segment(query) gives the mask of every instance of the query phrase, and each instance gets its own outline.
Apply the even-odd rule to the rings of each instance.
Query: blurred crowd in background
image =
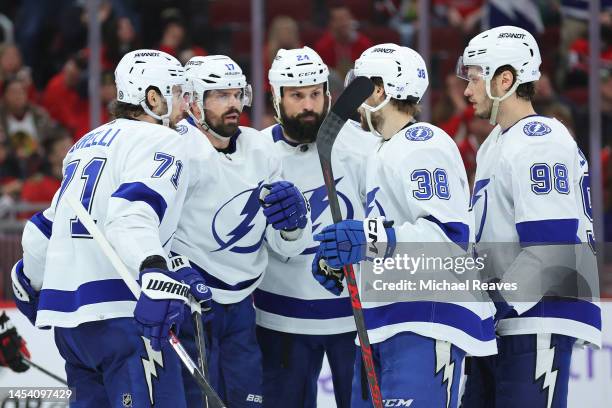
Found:
[[[90,18],[98,18],[102,31],[101,117],[103,122],[110,120],[107,107],[115,98],[114,67],[125,53],[137,48],[156,48],[174,55],[184,63],[194,55],[225,54],[235,59],[249,77],[251,60],[250,0],[103,0],[96,16],[87,15],[85,0],[14,0],[0,3],[0,218],[9,216],[16,203],[48,204],[62,181],[62,160],[71,145],[89,130],[87,25]],[[571,129],[583,151],[588,152],[588,0],[431,0],[429,25],[431,49],[429,66],[432,122],[445,130],[458,144],[469,175],[473,179],[476,151],[491,129],[487,121],[475,117],[463,94],[465,83],[454,75],[455,62],[469,39],[482,29],[505,24],[519,25],[533,33],[538,40],[543,59],[541,80],[537,84],[536,112],[557,118]],[[278,49],[309,46],[315,49],[332,70],[330,85],[333,96],[341,92],[344,75],[363,51],[375,43],[392,42],[416,48],[419,20],[417,0],[265,0],[265,76]],[[606,221],[606,240],[612,240],[612,75],[612,0],[601,0],[601,42],[602,152]],[[268,85],[265,126],[274,123]],[[249,111],[243,113],[242,124],[249,125]],[[12,216],[27,218],[32,212],[24,211]]]

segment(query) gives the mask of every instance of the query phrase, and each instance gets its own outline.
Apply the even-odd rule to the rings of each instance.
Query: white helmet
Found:
[[[212,90],[232,89],[237,88],[243,90],[241,104],[241,109],[245,106],[250,106],[251,102],[252,94],[251,86],[247,83],[246,78],[240,67],[235,61],[228,57],[223,55],[212,55],[208,56],[197,56],[190,59],[185,66],[187,76],[191,83],[193,92],[192,96],[199,108],[201,113],[201,119],[197,120],[190,109],[189,113],[193,120],[198,122],[209,132],[220,139],[226,139],[210,128],[209,124],[206,123],[204,106],[205,92]]]
[[[117,88],[117,100],[121,102],[136,105],[140,105],[149,116],[162,121],[168,127],[172,106],[173,87],[180,86],[182,93],[186,88],[187,82],[184,69],[177,59],[162,51],[146,49],[139,49],[125,54],[120,61],[115,70],[115,80]],[[146,102],[146,90],[151,86],[156,87],[167,102],[167,113],[160,116],[150,110]]]
[[[305,47],[293,49],[279,49],[276,55],[268,74],[268,78],[273,90],[273,102],[279,122],[281,117],[280,112],[281,88],[286,86],[293,87],[309,86],[324,83],[327,97],[330,97],[329,85],[328,81],[329,73],[329,69],[318,54],[314,50],[306,46]]]
[[[472,39],[457,62],[457,76],[468,81],[468,67],[480,67],[480,74],[485,81],[487,96],[494,101],[491,117],[491,123],[495,125],[495,119],[500,102],[513,94],[520,84],[539,80],[541,74],[539,68],[542,62],[538,45],[533,36],[527,31],[521,28],[513,26],[499,26],[479,34]],[[492,97],[490,87],[490,82],[498,68],[505,65],[511,65],[516,71],[516,79],[514,84],[503,97]]]
[[[346,86],[354,77],[361,76],[370,78],[379,76],[382,80],[386,98],[382,103],[375,107],[370,106],[365,103],[361,105],[365,110],[367,120],[371,131],[376,135],[381,136],[373,127],[371,123],[371,113],[382,109],[391,99],[406,100],[411,99],[418,104],[429,85],[427,69],[423,58],[415,51],[410,48],[391,43],[386,43],[373,46],[363,52],[355,62],[355,68],[348,73],[345,82]]]

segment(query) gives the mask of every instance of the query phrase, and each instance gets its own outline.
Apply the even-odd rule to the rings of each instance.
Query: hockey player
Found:
[[[412,49],[391,44],[380,44],[366,50],[356,62],[352,75],[369,77],[375,83],[375,91],[360,108],[362,126],[380,137],[379,147],[368,159],[366,183],[368,195],[365,221],[347,220],[326,227],[314,237],[321,244],[313,266],[318,267],[320,279],[325,286],[337,279],[337,273],[326,273],[327,266],[338,269],[347,264],[357,264],[365,259],[367,237],[380,245],[378,253],[390,256],[396,243],[439,243],[463,254],[473,233],[473,223],[468,212],[469,197],[467,177],[458,149],[452,139],[440,129],[428,123],[414,121],[419,101],[428,86],[428,76],[423,59]],[[385,407],[401,403],[427,407],[457,407],[462,361],[465,354],[490,355],[496,352],[490,304],[483,302],[407,301],[363,302],[364,316]],[[367,385],[362,379],[362,359],[360,348],[355,361],[352,401],[352,407],[371,406]],[[373,218],[384,214],[387,218]]]
[[[474,106],[476,115],[496,125],[478,151],[475,187],[472,202],[477,229],[476,236],[478,253],[497,248],[506,254],[493,259],[501,272],[500,283],[511,282],[521,285],[525,283],[524,273],[532,280],[544,271],[553,272],[551,268],[545,269],[551,260],[576,257],[575,265],[587,282],[597,271],[594,254],[588,246],[593,243],[588,164],[566,127],[555,119],[537,115],[532,105],[536,82],[540,77],[541,58],[537,43],[529,32],[513,26],[501,26],[481,33],[470,41],[458,63],[457,75],[468,81],[464,94]],[[601,342],[601,318],[598,304],[584,299],[573,299],[569,302],[553,301],[540,301],[540,296],[516,302],[498,292],[495,297],[499,355],[470,360],[465,393],[462,400],[462,407],[565,407],[567,403],[568,382],[572,348],[576,340],[599,346]]]
[[[169,273],[166,255],[181,212],[189,175],[188,148],[175,132],[162,124],[173,125],[184,116],[186,106],[184,98],[186,80],[183,68],[175,58],[157,50],[137,50],[124,55],[114,72],[119,97],[114,108],[115,120],[101,126],[82,137],[70,150],[64,161],[63,181],[49,209],[35,215],[26,225],[23,236],[24,259],[17,263],[12,271],[13,286],[19,309],[39,327],[54,326],[56,344],[66,364],[68,386],[76,388],[75,407],[110,406],[163,406],[186,407],[184,396],[176,392],[182,385],[179,360],[167,341],[169,329],[179,330],[189,292],[200,302],[210,301],[210,292],[199,274],[185,267],[180,273]],[[93,217],[133,276],[140,281],[142,292],[137,301],[64,199],[69,196],[76,197]]]
[[[189,139],[193,154],[199,156],[200,170],[197,183],[189,194],[175,237],[172,251],[181,256],[186,256],[212,289],[214,318],[208,323],[211,340],[209,346],[209,369],[211,384],[230,407],[262,406],[261,352],[257,343],[252,293],[262,281],[270,250],[288,257],[297,256],[311,242],[308,204],[299,190],[291,183],[280,180],[281,170],[280,163],[274,154],[273,142],[251,128],[238,126],[239,117],[245,105],[249,104],[250,88],[238,64],[226,56],[193,57],[186,65],[187,75],[194,87],[189,119],[180,122],[178,132]],[[201,406],[201,395],[191,377],[184,379],[189,406]]]
[[[330,364],[337,407],[349,407],[353,372],[355,327],[347,291],[337,287],[338,298],[324,290],[311,277],[311,267],[317,244],[313,240],[300,255],[292,258],[271,254],[264,279],[255,293],[255,304],[257,309],[258,337],[263,356],[264,394],[264,407],[316,407],[318,380],[325,353]],[[315,142],[318,130],[328,110],[330,99],[328,83],[328,69],[316,52],[308,47],[279,50],[269,72],[269,77],[278,124],[261,131],[274,143],[277,156],[282,162],[283,178],[295,183],[310,201],[313,232],[319,232],[319,227],[332,222]],[[337,141],[337,148],[334,152],[334,170],[344,218],[364,219],[365,166],[368,150],[373,150],[377,138],[361,129],[358,123],[352,122],[345,126]]]

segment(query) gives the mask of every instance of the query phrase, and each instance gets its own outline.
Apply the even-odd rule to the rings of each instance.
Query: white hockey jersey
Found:
[[[370,157],[367,170],[367,200],[366,217],[383,216],[393,221],[398,247],[402,243],[442,243],[464,254],[473,238],[473,219],[469,209],[469,188],[465,169],[456,144],[444,131],[428,123],[419,122],[402,129],[388,141],[381,141],[376,153]],[[493,308],[491,302],[455,302],[436,297],[423,300],[388,302],[363,302],[365,322],[372,343],[382,342],[398,333],[407,331],[431,338],[448,341],[471,355],[479,356],[495,354],[496,346],[492,315]]]
[[[318,246],[312,239],[312,235],[308,233],[310,240],[307,249],[297,256],[290,258],[271,253],[263,282],[255,293],[255,304],[257,311],[257,324],[266,328],[283,332],[315,335],[343,333],[356,330],[347,289],[338,298],[326,290],[312,277],[311,265]],[[332,161],[337,192],[343,219],[363,219],[365,199],[365,168],[367,156],[373,153],[377,138],[370,133],[362,131],[358,123],[350,121],[342,129],[335,143],[332,153]],[[311,207],[312,233],[317,233],[325,226],[333,223],[315,143],[301,144],[291,143],[285,139],[280,125],[275,125],[261,131],[269,140],[273,141],[277,157],[282,163],[282,178],[292,182],[306,195]]]
[[[172,253],[188,256],[192,266],[204,276],[207,285],[211,287],[214,301],[224,304],[237,303],[252,293],[262,280],[270,249],[286,257],[298,256],[311,241],[309,222],[298,240],[288,241],[281,237],[280,232],[267,224],[259,200],[261,185],[280,180],[281,163],[274,154],[273,142],[254,129],[243,126],[231,139],[229,147],[218,152],[203,133],[190,120],[182,120],[177,127],[180,137],[188,139],[194,161],[194,184],[189,186],[188,194],[172,247]]]
[[[148,256],[166,254],[178,221],[188,184],[188,149],[174,131],[165,127],[140,121],[120,119],[101,126],[82,137],[70,150],[63,162],[63,181],[49,209],[33,217],[25,228],[22,242],[24,249],[24,270],[37,290],[41,287],[36,326],[74,327],[84,322],[134,316],[135,298],[62,197],[70,195],[80,200],[99,226],[136,280],[140,264]]]
[[[573,251],[573,245],[579,248],[577,262],[580,273],[588,277],[597,279],[597,267],[594,254],[588,247],[594,243],[589,186],[588,163],[565,126],[555,119],[534,115],[523,118],[503,133],[499,126],[495,127],[477,153],[476,179],[472,201],[476,224],[476,237],[478,253],[494,249],[498,254],[495,259],[496,268],[504,273],[504,279],[508,281],[508,275],[525,268],[525,262],[539,262],[537,250],[543,250],[551,244],[567,244],[567,251]],[[548,301],[536,303],[537,298],[530,302],[510,302],[519,313],[521,317],[501,320],[496,328],[499,335],[510,335],[534,333],[555,333],[570,336],[597,345],[601,345],[601,314],[598,302],[598,287],[593,289],[594,300],[574,299],[570,302]]]

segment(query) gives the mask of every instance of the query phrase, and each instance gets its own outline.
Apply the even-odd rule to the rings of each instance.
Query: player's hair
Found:
[[[410,97],[408,99],[402,100],[391,98],[390,100],[390,104],[395,107],[398,111],[409,114],[414,117],[416,115],[420,112],[420,106],[419,106],[416,98]],[[383,81],[381,77],[374,77],[370,78],[375,85],[383,88],[384,93],[384,85]]]
[[[146,113],[141,105],[135,105],[114,100],[110,107],[110,114],[113,119],[133,119],[141,115],[146,115]],[[158,87],[149,86],[145,92],[146,96],[150,90],[155,90],[161,97],[161,94],[157,88]],[[146,102],[147,106],[151,109],[152,108],[149,103],[147,98]]]
[[[536,92],[535,87],[535,81],[523,83],[517,87],[516,92],[517,97],[523,99],[527,101],[533,101]],[[503,65],[497,69],[493,77],[500,75],[503,71],[510,71],[513,76],[513,81],[511,85],[515,85],[514,84],[517,78],[517,73],[515,69],[510,65]]]

